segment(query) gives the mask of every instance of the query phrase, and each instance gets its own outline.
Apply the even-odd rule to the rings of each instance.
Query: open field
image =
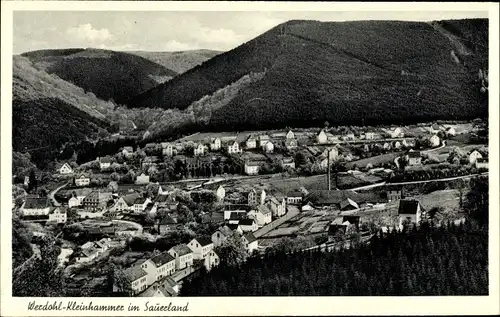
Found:
[[[400,152],[393,152],[385,154],[384,154],[371,157],[351,162],[346,165],[348,168],[352,168],[355,165],[359,167],[364,167],[369,164],[373,166],[375,166],[387,163],[393,163],[395,158],[401,154]]]

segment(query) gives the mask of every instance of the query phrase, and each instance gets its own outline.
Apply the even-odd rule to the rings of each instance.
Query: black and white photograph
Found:
[[[11,214],[2,207],[2,228],[11,221],[11,297],[76,298],[72,306],[89,297],[156,298],[156,303],[168,303],[173,297],[354,297],[491,296],[492,279],[489,237],[491,204],[499,198],[490,196],[490,168],[498,173],[498,164],[489,153],[499,148],[491,142],[492,106],[498,116],[498,92],[493,104],[490,85],[491,27],[488,10],[426,11],[324,11],[266,10],[263,2],[261,10],[161,11],[121,10],[21,10],[12,12],[11,101],[1,107],[11,107],[11,118],[2,115],[2,126],[9,122],[11,153],[3,153],[11,163],[11,202],[2,185],[2,202],[11,204]],[[173,305],[167,310],[182,311],[187,307]]]

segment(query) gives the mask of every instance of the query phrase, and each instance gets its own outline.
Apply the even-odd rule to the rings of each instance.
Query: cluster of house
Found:
[[[471,150],[467,155],[467,159],[470,165],[474,166],[478,169],[488,169],[488,162],[487,158],[484,158],[482,154],[477,150]],[[410,150],[405,157],[408,163],[408,166],[417,166],[422,165],[422,155],[420,151],[414,151]]]
[[[32,195],[28,195],[20,208],[21,218],[23,221],[30,222],[43,222],[60,224],[61,223],[66,223],[67,219],[67,208],[60,206],[52,206],[48,198],[46,197],[41,197]]]
[[[103,238],[97,241],[91,241],[87,242],[80,247],[80,251],[76,255],[75,259],[77,263],[85,263],[90,262],[94,260],[101,255],[106,251],[112,246],[112,242],[110,238]]]
[[[279,218],[285,215],[287,211],[287,204],[296,205],[302,203],[302,193],[294,191],[283,195],[279,193],[271,194],[262,189],[251,188],[242,192],[236,192],[226,197],[226,201],[224,213],[224,220],[226,224],[231,230],[235,230],[241,233],[254,232],[260,228],[270,223],[275,219]],[[241,198],[242,194],[245,198],[243,202]]]
[[[198,238],[194,238],[187,244],[179,244],[169,249],[168,251],[160,253],[146,260],[140,262],[129,268],[124,271],[126,277],[130,284],[133,294],[136,295],[145,291],[148,296],[175,296],[177,292],[172,292],[172,287],[165,287],[165,281],[171,285],[177,285],[171,277],[175,273],[179,271],[192,268],[195,260],[202,261],[208,271],[219,264],[220,260],[214,249],[214,244],[210,239]],[[173,290],[176,290],[174,286]]]

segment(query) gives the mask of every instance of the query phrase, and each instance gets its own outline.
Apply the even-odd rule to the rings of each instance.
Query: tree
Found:
[[[36,190],[38,186],[38,182],[36,177],[35,170],[33,169],[31,169],[29,176],[29,178],[28,191],[31,192],[34,190]]]
[[[131,284],[130,282],[124,273],[124,272],[121,268],[117,267],[114,263],[110,263],[108,270],[108,276],[112,275],[113,291],[126,295],[130,295],[132,293]]]
[[[108,185],[107,187],[110,191],[115,192],[117,192],[118,188],[119,187],[117,182],[115,181],[111,181]]]
[[[487,228],[488,222],[488,206],[489,208],[488,200],[489,190],[488,181],[488,177],[480,177],[472,178],[470,184],[470,189],[466,196],[464,204],[464,209],[468,217],[478,222],[478,224]]]
[[[235,231],[233,231],[232,235],[227,238],[220,246],[215,249],[215,252],[220,256],[221,262],[225,262],[228,266],[237,266],[244,262],[247,256],[247,252],[244,246],[242,241],[242,237]]]

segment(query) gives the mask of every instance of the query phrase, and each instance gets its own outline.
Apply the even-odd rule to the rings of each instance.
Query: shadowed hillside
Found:
[[[147,59],[128,53],[94,49],[66,49],[62,50],[46,50],[23,53],[22,56],[29,58],[34,64],[42,69],[82,88],[93,93],[98,97],[105,100],[113,100],[118,103],[122,103],[131,97],[154,87],[158,84],[170,79],[177,73]]]
[[[457,49],[457,43],[430,23],[387,21],[368,21],[336,23],[309,21],[289,21],[228,52],[220,54],[183,74],[130,100],[128,105],[132,107],[156,107],[185,109],[194,102],[212,94],[250,73],[266,72],[264,78],[244,88],[226,105],[212,112],[210,123],[204,128],[221,130],[263,128],[281,126],[304,126],[323,123],[327,119],[330,123],[359,124],[364,117],[366,124],[389,123],[401,123],[439,119],[452,119],[467,118],[487,115],[487,94],[481,94],[478,73],[479,69],[487,69],[487,51],[479,48],[487,45],[487,21],[483,20],[439,21],[442,28],[453,34],[460,34],[455,38],[469,49],[465,53]],[[466,40],[480,42],[479,46],[469,45]]]
[[[189,51],[167,52],[152,52],[146,51],[128,52],[128,53],[140,56],[163,66],[177,73],[183,73],[192,68],[217,55],[222,52],[210,50],[191,50]]]

